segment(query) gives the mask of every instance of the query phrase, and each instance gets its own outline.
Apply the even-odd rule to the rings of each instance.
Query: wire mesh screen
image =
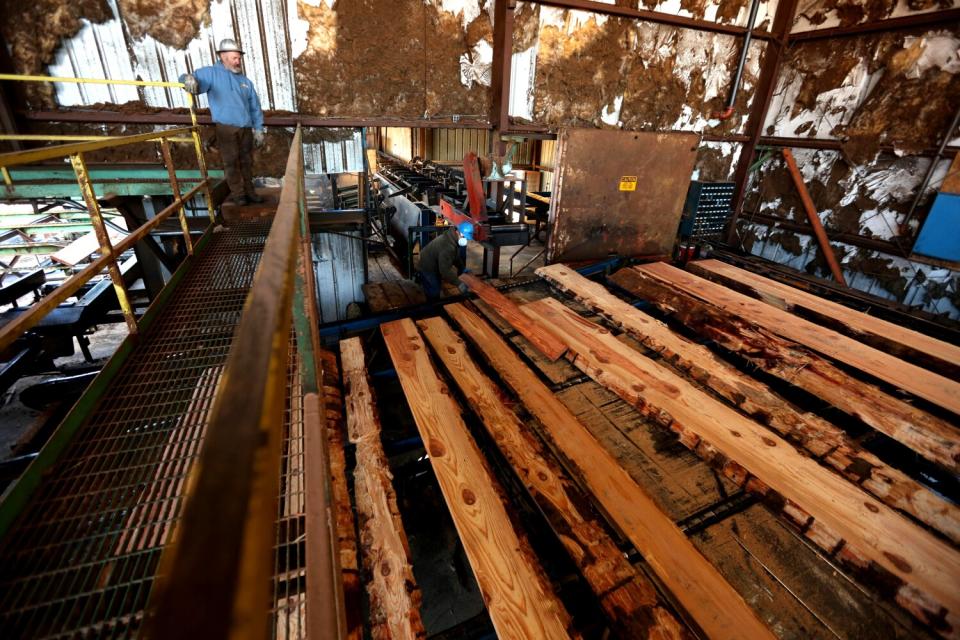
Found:
[[[213,237],[155,323],[144,335],[100,402],[43,479],[32,499],[0,544],[0,638],[128,637],[138,635],[160,555],[183,506],[184,485],[191,465],[199,452],[218,383],[269,229],[269,220],[233,224]],[[280,518],[277,529],[277,637],[298,637],[302,604],[303,465],[302,422],[296,363],[292,363],[289,385],[295,401],[290,404],[285,449]],[[284,632],[279,634],[281,616],[285,620]]]

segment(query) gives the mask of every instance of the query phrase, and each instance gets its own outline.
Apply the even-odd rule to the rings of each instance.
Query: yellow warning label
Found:
[[[637,176],[621,176],[619,183],[619,191],[635,191],[637,186],[638,178]]]

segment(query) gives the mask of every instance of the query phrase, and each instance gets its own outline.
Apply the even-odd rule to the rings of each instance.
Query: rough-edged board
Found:
[[[566,128],[559,133],[555,176],[549,213],[549,232],[546,262],[598,260],[613,254],[624,256],[668,256],[672,252],[696,156],[698,138],[696,134]],[[630,183],[623,178],[635,178],[634,190],[628,190]]]
[[[898,600],[923,622],[939,627],[943,635],[953,635],[960,610],[960,594],[955,587],[960,573],[960,553],[873,498],[819,466],[776,435],[692,386],[689,382],[623,344],[602,327],[584,319],[551,298],[522,306],[523,311],[539,322],[550,324],[570,347],[570,356],[578,367],[643,411],[656,415],[694,449],[718,452],[817,521],[832,544],[849,548],[904,583],[897,592]]]
[[[605,449],[598,443],[575,417],[521,361],[517,355],[486,322],[460,304],[452,304],[443,308],[542,425],[550,441],[564,456],[608,515],[635,546],[683,608],[710,638],[773,638],[772,634],[710,563],[706,561],[677,527]]]
[[[567,638],[568,617],[562,605],[555,595],[535,557],[514,528],[495,481],[461,417],[461,410],[438,375],[429,359],[425,345],[411,319],[403,319],[381,325],[381,331],[443,494],[477,581],[484,594],[490,617],[499,636],[505,638]]]
[[[941,407],[960,415],[960,381],[945,378],[796,316],[664,263],[652,263],[634,268],[727,311],[735,313],[780,335],[887,382]]]
[[[94,253],[100,251],[99,240],[93,231],[80,237],[50,256],[53,261],[72,267],[84,260]],[[129,234],[107,226],[107,232],[111,245],[115,245]]]
[[[945,420],[922,410],[885,392],[875,385],[856,378],[818,354],[732,313],[697,298],[639,270],[623,269],[608,277],[611,282],[654,303],[659,308],[701,335],[742,356],[763,370],[859,419],[928,459],[956,472],[960,467],[960,449],[957,442],[957,429]]]
[[[436,354],[482,421],[486,429],[541,509],[617,629],[627,638],[693,638],[664,605],[649,580],[629,563],[589,510],[585,498],[512,410],[505,405],[492,380],[485,375],[467,352],[465,344],[442,318],[432,317],[417,323]]]
[[[356,444],[354,479],[354,492],[360,528],[360,546],[368,578],[367,589],[370,601],[369,621],[373,638],[421,639],[426,636],[420,613],[421,594],[414,577],[410,561],[410,551],[397,504],[389,466],[380,441],[381,429],[379,415],[369,383],[362,344],[358,336],[340,342],[341,365],[346,393],[347,432],[351,443]]]
[[[482,280],[471,274],[464,274],[459,277],[477,296],[491,307],[505,320],[544,354],[549,360],[558,360],[567,348],[551,333],[547,327],[538,326],[522,313],[515,302]]]
[[[960,509],[857,445],[838,427],[812,414],[803,412],[776,394],[766,385],[743,373],[718,357],[708,348],[685,340],[659,321],[615,296],[601,285],[585,278],[564,265],[553,265],[536,270],[538,274],[635,337],[646,347],[658,353],[669,363],[711,389],[749,415],[805,449],[813,457],[819,459],[894,508],[904,511],[948,536],[955,542],[960,542]]]
[[[710,259],[688,263],[687,269],[698,275],[715,281],[785,311],[793,312],[865,343],[953,379],[960,379],[960,347],[931,337],[902,326],[853,309],[718,260]]]

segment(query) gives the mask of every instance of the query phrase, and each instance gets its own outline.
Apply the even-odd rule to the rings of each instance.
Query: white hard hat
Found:
[[[244,55],[244,51],[240,49],[235,40],[229,38],[221,40],[221,41],[217,50],[216,53],[220,54],[226,52],[237,52]]]

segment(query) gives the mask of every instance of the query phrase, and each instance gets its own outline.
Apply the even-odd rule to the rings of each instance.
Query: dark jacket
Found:
[[[431,241],[421,250],[419,268],[421,272],[434,274],[443,280],[455,286],[459,284],[458,276],[465,266],[461,259],[456,230],[451,228]]]

